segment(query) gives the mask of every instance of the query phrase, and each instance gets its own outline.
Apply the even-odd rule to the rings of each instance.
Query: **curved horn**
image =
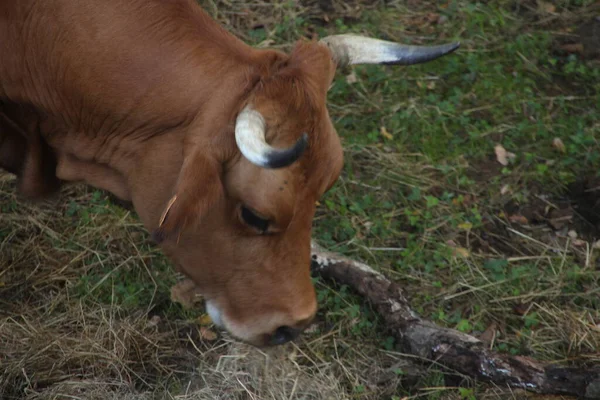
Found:
[[[260,113],[246,106],[237,117],[235,129],[235,137],[237,145],[243,155],[251,162],[256,165],[266,168],[280,168],[288,166],[296,161],[303,153],[308,143],[308,136],[305,132],[294,145],[286,149],[278,149],[271,146],[266,142],[265,133],[265,123],[264,119]]]
[[[347,34],[326,36],[319,41],[328,46],[331,52],[333,57],[340,66],[356,64],[408,65],[427,62],[438,58],[454,51],[460,46],[459,42],[433,46],[422,46],[404,45],[392,42],[362,36]]]

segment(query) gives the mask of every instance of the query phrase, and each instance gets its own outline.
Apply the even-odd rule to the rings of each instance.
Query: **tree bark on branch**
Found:
[[[315,274],[348,286],[367,299],[382,317],[406,352],[436,362],[467,376],[483,381],[543,394],[557,394],[577,396],[579,398],[600,399],[600,369],[589,369],[555,366],[526,357],[498,353],[491,350],[479,339],[459,331],[438,326],[431,322],[423,319],[412,311],[401,287],[367,265],[334,253],[325,251],[313,241],[312,246],[312,269]]]

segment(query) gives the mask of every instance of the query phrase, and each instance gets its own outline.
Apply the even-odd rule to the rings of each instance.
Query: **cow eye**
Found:
[[[244,222],[250,226],[258,230],[263,233],[267,232],[269,225],[269,220],[263,218],[259,216],[254,212],[248,208],[242,205],[241,210],[241,216]]]

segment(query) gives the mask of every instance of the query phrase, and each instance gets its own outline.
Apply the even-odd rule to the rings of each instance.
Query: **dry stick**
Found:
[[[482,341],[470,335],[451,329],[441,327],[421,318],[411,310],[401,287],[367,265],[347,258],[338,254],[327,252],[312,242],[312,271],[323,277],[351,287],[362,296],[366,297],[384,319],[387,325],[407,352],[443,365],[472,378],[544,394],[561,394],[596,399],[600,398],[600,369],[588,369],[554,366],[525,357],[497,353],[488,349]]]

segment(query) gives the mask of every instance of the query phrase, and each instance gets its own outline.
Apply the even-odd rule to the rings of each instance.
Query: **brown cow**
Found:
[[[82,181],[132,202],[141,220],[176,266],[196,283],[207,299],[207,307],[214,321],[240,339],[256,345],[281,344],[294,338],[314,316],[317,306],[309,272],[311,226],[316,201],[337,179],[343,163],[342,146],[328,115],[325,98],[339,65],[369,63],[406,65],[432,60],[456,49],[458,44],[427,47],[407,46],[350,35],[334,35],[318,41],[299,41],[290,54],[250,47],[219,26],[192,0],[14,0],[0,2],[0,166],[18,176],[18,191],[29,199],[41,198],[55,192],[63,181]]]

